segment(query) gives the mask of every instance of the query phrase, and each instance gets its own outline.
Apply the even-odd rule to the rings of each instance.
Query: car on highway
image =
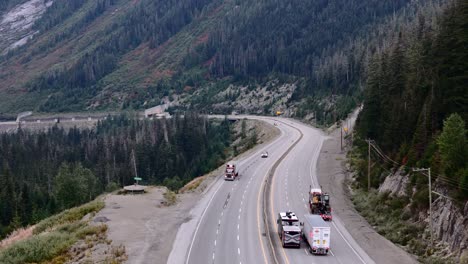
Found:
[[[268,158],[268,152],[266,151],[261,154],[261,158]]]

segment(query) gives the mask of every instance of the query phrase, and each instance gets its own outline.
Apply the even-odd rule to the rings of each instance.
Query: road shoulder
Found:
[[[331,199],[333,214],[338,216],[343,224],[354,239],[365,252],[377,263],[418,263],[414,257],[382,236],[377,233],[369,224],[355,209],[350,197],[350,190],[347,183],[350,176],[346,166],[346,155],[345,151],[341,151],[340,140],[340,130],[336,129],[330,134],[328,139],[323,144],[317,165],[318,179],[323,190],[331,194]]]

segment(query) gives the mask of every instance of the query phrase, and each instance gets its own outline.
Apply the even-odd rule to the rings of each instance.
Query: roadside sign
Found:
[[[143,178],[135,177],[134,180],[139,181],[143,180],[141,179]]]

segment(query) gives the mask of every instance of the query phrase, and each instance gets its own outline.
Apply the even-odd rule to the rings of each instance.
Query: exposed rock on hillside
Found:
[[[435,255],[448,261],[450,259],[457,259],[464,254],[468,254],[468,201],[464,205],[456,204],[451,199],[440,196],[432,202],[433,234],[437,250]],[[389,192],[392,196],[400,197],[407,196],[411,197],[414,193],[408,193],[408,185],[410,178],[401,168],[393,174],[388,175],[380,186],[379,191],[381,193]],[[420,213],[417,221],[426,223],[426,230],[429,230],[429,224],[430,220],[428,211],[424,211]],[[439,193],[446,193],[447,191],[443,189],[435,184],[434,189]],[[430,233],[426,233],[424,238],[428,239]]]
[[[389,192],[394,196],[403,196],[407,195],[406,191],[408,182],[409,182],[409,178],[407,174],[403,171],[400,168],[395,174],[391,174],[386,177],[384,183],[379,187],[379,191],[380,193]]]
[[[465,251],[468,251],[468,202],[465,203],[463,209],[456,205],[453,201],[443,197],[438,197],[433,203],[433,226],[435,238],[448,246],[449,252],[446,253],[459,256]]]
[[[53,0],[30,0],[14,8],[2,16],[0,22],[0,53],[4,53],[16,47],[23,45],[37,33],[32,28],[34,22],[42,16],[46,10],[53,2]]]

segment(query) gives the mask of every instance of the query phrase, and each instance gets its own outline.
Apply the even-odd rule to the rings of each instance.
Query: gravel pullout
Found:
[[[210,195],[205,195],[211,190],[216,189],[216,185],[223,181],[216,181],[223,173],[224,165],[208,174],[198,188],[192,191],[177,195],[177,204],[165,207],[163,195],[166,190],[166,187],[152,187],[148,189],[148,193],[141,195],[110,195],[106,197],[106,207],[95,216],[97,217],[106,217],[108,227],[108,238],[112,240],[113,245],[124,245],[128,259],[127,263],[135,264],[156,263],[167,263],[174,242],[178,233],[182,234],[181,238],[190,244],[187,233],[191,222],[195,220],[206,205],[204,201]],[[256,122],[257,129],[261,144],[235,158],[243,157],[279,136],[277,129],[263,122]],[[184,255],[177,255],[178,259],[173,263],[184,263]],[[182,232],[178,232],[182,225]]]
[[[346,183],[347,176],[345,164],[346,157],[346,153],[340,149],[340,130],[336,129],[329,134],[329,138],[324,142],[318,162],[318,179],[324,191],[331,194],[331,202],[334,216],[338,216],[354,239],[376,263],[382,264],[399,263],[397,264],[418,263],[414,256],[411,255],[382,236],[377,233],[369,224],[355,209],[350,197],[349,187]],[[353,125],[358,112],[355,112],[350,119],[349,123]]]

